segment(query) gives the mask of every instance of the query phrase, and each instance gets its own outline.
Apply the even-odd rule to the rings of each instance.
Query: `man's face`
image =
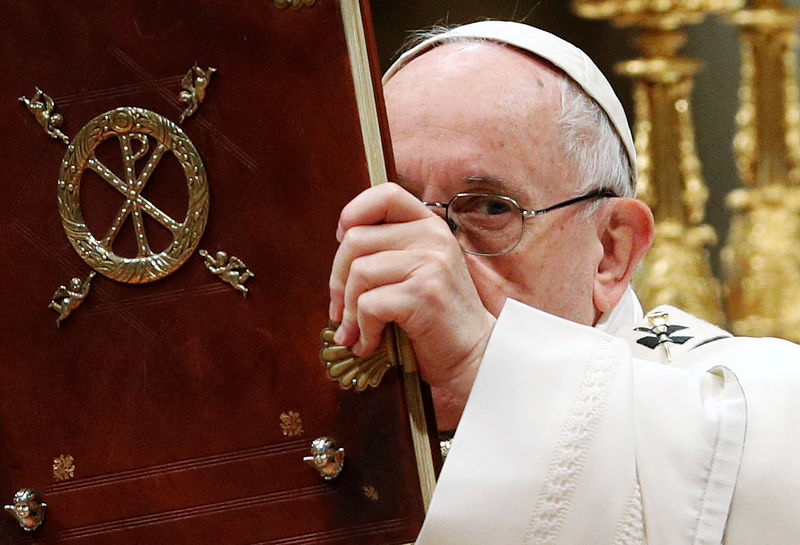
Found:
[[[483,192],[511,196],[525,209],[540,209],[576,196],[578,183],[576,168],[564,152],[557,122],[561,107],[558,76],[554,70],[513,49],[490,43],[456,43],[440,46],[418,57],[397,73],[385,86],[386,102],[400,185],[422,200],[447,202],[458,192]],[[522,241],[508,254],[494,257],[464,256],[483,303],[496,316],[508,296],[564,318],[591,325],[597,318],[592,296],[594,272],[603,252],[594,223],[583,214],[585,203],[526,220]]]

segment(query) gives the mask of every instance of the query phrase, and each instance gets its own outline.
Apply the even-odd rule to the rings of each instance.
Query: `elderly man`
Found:
[[[331,274],[331,317],[342,322],[335,339],[363,356],[375,349],[385,324],[394,320],[406,331],[416,351],[423,377],[433,388],[438,426],[457,431],[419,540],[422,544],[613,543],[795,543],[800,535],[800,438],[791,430],[800,415],[800,349],[789,342],[732,338],[728,333],[668,306],[644,318],[628,280],[652,241],[653,219],[647,207],[633,198],[636,157],[624,112],[606,80],[583,53],[548,33],[517,23],[481,22],[431,37],[402,57],[387,73],[384,89],[400,185],[386,184],[363,192],[343,209],[337,235],[341,243]]]

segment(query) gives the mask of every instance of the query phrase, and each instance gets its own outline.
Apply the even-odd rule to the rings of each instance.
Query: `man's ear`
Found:
[[[631,275],[651,244],[653,236],[653,217],[649,208],[639,200],[627,198],[613,198],[605,202],[605,210],[598,211],[601,215],[598,225],[598,236],[603,247],[603,254],[595,273],[593,296],[595,309],[599,313],[609,312],[618,303],[629,283]]]

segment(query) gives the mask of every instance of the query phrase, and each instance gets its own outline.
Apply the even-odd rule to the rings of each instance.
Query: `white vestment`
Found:
[[[672,307],[659,307],[672,324],[686,327],[672,334],[669,363],[663,344],[650,348],[636,341],[657,335],[634,327],[650,327],[630,289],[619,305],[594,328],[570,322],[509,299],[494,330],[442,472],[418,543],[422,545],[611,544],[646,543],[653,545],[712,544],[740,545],[800,543],[800,346],[777,339],[734,338],[722,330]]]

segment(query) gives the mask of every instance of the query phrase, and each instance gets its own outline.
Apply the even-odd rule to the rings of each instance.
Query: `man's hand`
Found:
[[[453,429],[458,422],[496,319],[483,305],[469,274],[461,248],[442,219],[398,185],[387,183],[366,190],[350,202],[342,211],[336,236],[341,244],[335,257],[330,280],[331,301],[330,318],[342,322],[335,336],[337,344],[351,346],[356,355],[365,356],[376,350],[385,325],[395,321],[407,334],[415,351],[422,376],[432,387],[436,404],[437,420],[441,429]]]

